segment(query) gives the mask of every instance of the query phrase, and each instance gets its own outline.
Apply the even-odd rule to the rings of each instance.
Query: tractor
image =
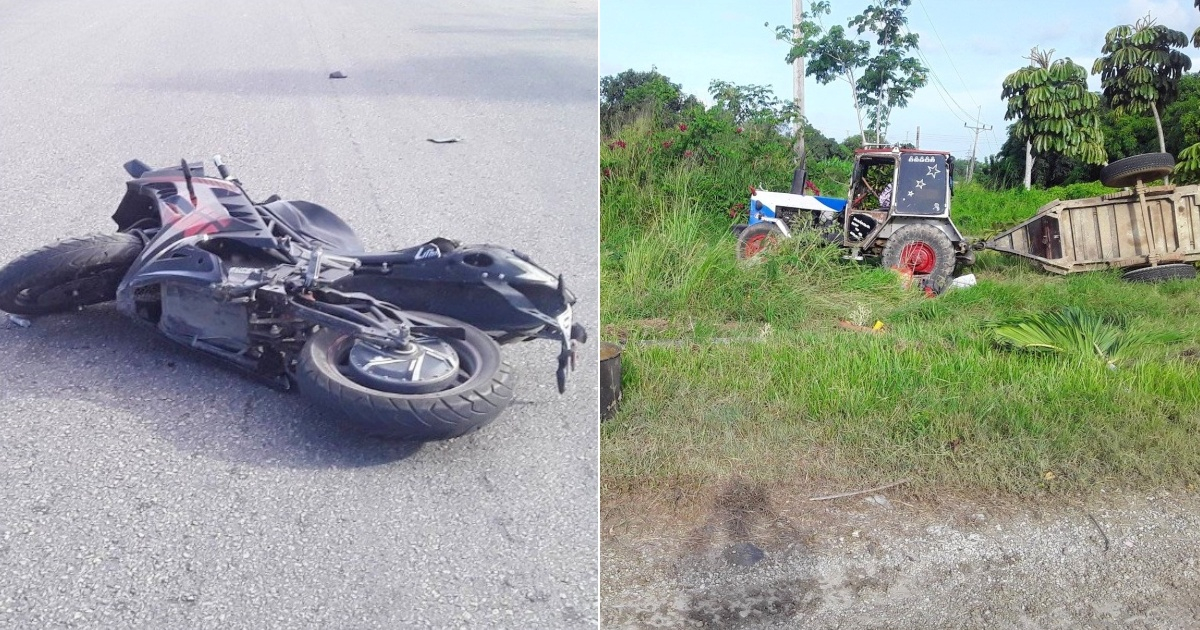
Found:
[[[968,266],[974,262],[973,248],[951,221],[952,172],[954,159],[948,152],[897,148],[868,148],[855,151],[852,177],[847,198],[841,199],[804,194],[807,183],[803,167],[795,171],[790,193],[751,189],[748,224],[732,226],[738,238],[738,258],[748,259],[757,256],[765,247],[802,229],[816,229],[824,240],[850,250],[847,257],[852,259],[877,258],[884,267],[898,269],[926,287],[938,292],[945,287],[957,266]]]

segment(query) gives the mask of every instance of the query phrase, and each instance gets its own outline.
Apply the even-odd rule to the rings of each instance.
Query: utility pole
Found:
[[[967,175],[967,182],[972,181],[976,156],[976,152],[978,140],[978,136],[981,131],[993,129],[991,125],[983,125],[971,126],[964,122],[964,127],[974,130],[974,140],[969,163]],[[977,122],[979,122],[981,111],[981,105],[977,112]]]
[[[805,129],[804,104],[805,58],[799,55],[793,62],[793,84],[794,100],[799,118],[796,127],[796,140],[793,148],[797,168],[804,168],[805,152],[804,133]],[[798,34],[803,20],[803,0],[792,0],[794,34]]]

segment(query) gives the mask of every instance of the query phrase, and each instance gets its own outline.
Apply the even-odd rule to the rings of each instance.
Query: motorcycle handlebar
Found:
[[[223,179],[230,180],[230,172],[228,168],[224,165],[219,154],[212,157],[213,161],[220,175]]]

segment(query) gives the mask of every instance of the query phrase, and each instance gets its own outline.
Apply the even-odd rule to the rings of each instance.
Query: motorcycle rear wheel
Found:
[[[67,311],[84,306],[115,300],[118,285],[143,248],[143,241],[135,235],[122,233],[108,234],[94,234],[76,238],[66,239],[26,254],[10,262],[0,270],[0,310],[18,315],[41,315]]]
[[[300,392],[321,406],[348,419],[360,430],[371,435],[408,441],[429,441],[453,438],[474,431],[496,419],[513,400],[515,379],[510,366],[502,361],[499,345],[481,330],[453,319],[432,314],[407,312],[416,321],[433,325],[462,327],[466,338],[441,337],[427,340],[440,349],[450,346],[457,357],[456,375],[447,382],[441,382],[435,391],[418,388],[417,392],[385,391],[377,377],[363,372],[351,358],[351,350],[363,342],[346,333],[324,329],[312,336],[301,351],[295,376]]]

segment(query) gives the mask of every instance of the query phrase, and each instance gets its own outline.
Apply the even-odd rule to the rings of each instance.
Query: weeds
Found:
[[[616,417],[602,427],[602,484],[605,493],[664,486],[698,489],[739,476],[762,481],[822,480],[850,484],[882,483],[911,476],[914,487],[1019,492],[1108,484],[1133,487],[1200,482],[1200,388],[1194,386],[1200,361],[1200,305],[1194,280],[1143,286],[1124,282],[1112,271],[1054,277],[1015,257],[982,251],[973,269],[978,285],[930,299],[901,287],[893,272],[842,258],[845,251],[804,235],[784,242],[758,265],[738,264],[730,225],[742,219],[728,212],[747,200],[750,183],[786,190],[792,172],[786,149],[745,148],[742,135],[713,123],[704,127],[706,145],[688,143],[696,127],[659,129],[644,121],[619,132],[625,146],[603,147],[601,274],[602,318],[605,328],[626,334],[624,399]],[[1047,201],[1100,194],[1099,185],[1080,185],[1054,190],[993,192],[960,183],[954,197],[954,219],[962,231],[976,238],[1023,221]],[[1038,313],[1072,313],[1041,343],[1064,351],[1014,352],[997,345],[997,322],[1027,334],[1052,319]],[[836,325],[848,316],[869,325],[879,318],[888,334],[868,336]],[[838,173],[849,169],[833,163],[809,169],[813,173]],[[664,337],[686,341],[680,345],[645,344],[640,341]],[[836,181],[822,181],[822,194],[839,194]],[[715,336],[744,340],[710,344]]]

